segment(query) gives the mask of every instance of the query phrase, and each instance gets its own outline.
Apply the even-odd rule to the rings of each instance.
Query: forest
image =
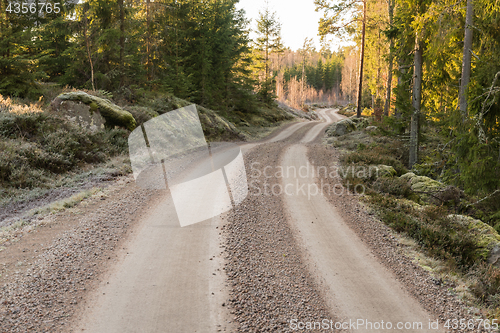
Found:
[[[99,165],[94,175],[102,176],[131,174],[127,162],[127,137],[133,128],[161,114],[192,103],[197,104],[207,138],[214,141],[256,139],[262,128],[274,127],[293,119],[290,110],[309,120],[317,120],[316,108],[334,108],[354,123],[372,127],[372,132],[360,131],[333,141],[340,152],[343,165],[382,165],[394,168],[393,176],[365,182],[372,200],[381,208],[381,219],[395,230],[410,236],[432,257],[446,260],[457,271],[473,280],[471,290],[500,316],[500,268],[486,265],[483,244],[471,241],[472,233],[464,223],[450,222],[450,215],[462,214],[481,222],[482,229],[475,227],[500,245],[500,65],[500,2],[491,0],[311,0],[322,17],[318,23],[319,47],[307,37],[300,48],[293,50],[284,43],[279,15],[267,4],[252,23],[243,10],[237,10],[238,0],[83,0],[62,0],[58,3],[0,0],[0,205],[42,196],[52,189],[77,184],[90,175],[82,166]],[[114,126],[95,132],[80,128],[48,111],[56,97],[78,90],[89,94],[90,108],[98,108],[93,102],[111,103],[132,118],[127,126]],[[426,177],[440,186],[436,192],[417,193],[403,176],[411,173],[415,177]]]
[[[418,165],[432,175],[458,185],[470,193],[486,194],[500,190],[500,111],[499,96],[500,58],[499,54],[500,38],[500,5],[492,1],[437,1],[425,0],[413,1],[399,0],[377,1],[337,1],[315,0],[316,8],[324,14],[318,30],[323,37],[333,34],[343,36],[352,35],[357,47],[344,49],[344,72],[357,71],[355,90],[358,117],[364,107],[378,109],[388,127],[399,134],[409,134],[409,168]],[[432,153],[438,156],[419,156],[419,148],[425,128],[446,139],[440,148]],[[342,78],[342,91],[346,95],[348,87],[345,74]]]
[[[35,82],[53,82],[63,86],[113,92],[132,102],[138,89],[166,90],[181,98],[186,98],[203,105],[224,108],[236,107],[245,108],[245,103],[251,82],[247,70],[249,48],[243,13],[235,10],[233,1],[198,2],[188,1],[141,2],[137,1],[87,1],[77,4],[71,1],[61,2],[61,13],[40,12],[21,14],[5,11],[11,2],[2,0],[0,4],[1,23],[0,28],[0,94],[21,97],[36,97],[38,92]]]
[[[46,84],[109,92],[131,104],[147,91],[162,91],[209,108],[231,112],[249,113],[261,104],[273,105],[276,101],[298,108],[314,103],[331,105],[351,103],[357,105],[357,116],[366,108],[376,111],[387,127],[400,135],[409,135],[409,168],[418,165],[433,175],[455,184],[470,192],[491,193],[499,190],[500,182],[500,93],[500,6],[495,2],[484,0],[417,0],[345,0],[339,1],[315,0],[316,10],[324,14],[318,26],[323,43],[319,51],[307,37],[299,51],[283,46],[279,18],[267,7],[262,9],[255,28],[259,37],[252,41],[248,35],[252,27],[243,10],[236,10],[237,0],[189,1],[88,0],[83,2],[63,1],[58,8],[39,10],[38,2],[32,2],[33,6],[17,10],[14,2],[2,0],[0,4],[0,95],[37,100],[42,94],[41,87]],[[419,155],[423,131],[431,125],[440,136],[448,138],[432,159]],[[355,43],[331,51],[330,35],[335,35]]]

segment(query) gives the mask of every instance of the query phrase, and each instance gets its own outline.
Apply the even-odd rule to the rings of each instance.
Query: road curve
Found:
[[[298,172],[285,172],[283,179],[283,188],[291,190],[285,196],[285,203],[306,257],[310,262],[310,267],[314,267],[313,276],[318,276],[318,284],[325,286],[325,297],[332,312],[346,321],[364,320],[373,323],[390,322],[393,329],[375,330],[379,332],[394,332],[398,324],[411,325],[411,329],[398,330],[406,332],[416,332],[437,331],[428,329],[431,317],[420,304],[405,292],[403,287],[392,274],[388,272],[344,221],[342,217],[321,193],[321,189],[317,186],[315,177],[307,157],[307,145],[300,144],[288,147],[282,161],[282,170],[294,170]],[[300,143],[311,143],[324,128],[325,124],[319,124],[307,131]],[[369,326],[361,326],[356,332],[372,332]],[[413,323],[422,323],[422,329],[412,329],[419,325]]]
[[[223,223],[221,216],[185,228],[180,227],[172,198],[167,190],[164,196],[156,206],[145,208],[148,212],[138,225],[134,236],[123,250],[122,258],[113,268],[99,288],[90,297],[90,305],[81,316],[75,331],[116,333],[137,332],[216,332],[220,329],[233,331],[228,321],[229,315],[222,305],[227,298],[227,291],[223,274],[219,232]],[[269,140],[258,143],[245,144],[241,147],[244,152],[264,143],[284,140],[310,122],[300,122],[286,128]],[[332,110],[322,110],[321,115]],[[223,328],[220,323],[226,323]]]

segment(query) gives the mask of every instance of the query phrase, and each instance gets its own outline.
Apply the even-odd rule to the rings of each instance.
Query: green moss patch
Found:
[[[117,126],[123,127],[131,131],[137,127],[137,123],[132,114],[106,99],[90,95],[84,92],[79,91],[75,92],[70,92],[61,94],[57,97],[63,101],[70,101],[81,102],[90,106],[92,112],[98,110],[106,122],[106,126],[110,128]]]

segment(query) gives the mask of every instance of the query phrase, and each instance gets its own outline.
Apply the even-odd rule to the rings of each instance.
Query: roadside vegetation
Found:
[[[497,258],[500,245],[500,95],[499,29],[500,7],[498,3],[480,0],[454,1],[421,0],[417,1],[398,0],[382,1],[375,0],[335,2],[316,0],[316,9],[324,14],[319,25],[319,32],[325,39],[330,35],[351,36],[355,46],[345,48],[341,84],[343,97],[349,104],[340,113],[351,118],[328,133],[337,135],[326,140],[343,151],[341,161],[345,165],[384,165],[393,169],[385,177],[354,178],[344,180],[363,185],[367,190],[365,198],[385,224],[413,239],[422,252],[443,263],[439,270],[442,274],[466,280],[463,291],[471,295],[496,318],[500,318],[500,266]]]
[[[167,112],[192,104],[191,102],[178,98],[168,93],[149,92],[144,90],[136,92],[136,103],[129,103],[120,94],[116,99],[111,92],[59,88],[54,85],[43,85],[41,98],[34,100],[4,97],[0,94],[0,207],[4,208],[9,204],[33,200],[47,195],[51,190],[61,188],[77,188],[91,179],[112,179],[116,177],[129,174],[131,170],[128,158],[128,136],[131,129],[126,121],[123,126],[107,126],[94,130],[83,127],[53,109],[52,101],[59,96],[81,100],[81,96],[89,96],[87,102],[92,106],[93,100],[102,101],[115,108],[129,113],[133,119],[134,127],[139,126],[151,119]],[[268,133],[282,123],[296,119],[287,111],[278,107],[261,104],[251,113],[214,111],[199,105],[197,107],[204,132],[208,141],[241,141],[256,139]],[[74,194],[69,190],[68,195]]]
[[[249,37],[249,24],[243,11],[235,9],[237,1],[194,2],[176,1],[138,3],[89,0],[80,2],[62,1],[58,12],[34,13],[16,13],[8,3],[0,2],[0,202],[5,203],[40,196],[52,189],[73,184],[67,177],[78,177],[92,169],[99,169],[102,176],[126,174],[130,171],[126,159],[128,133],[153,118],[186,105],[196,104],[207,141],[237,141],[258,139],[280,125],[295,118],[293,112],[279,107],[275,100],[276,83],[266,65],[267,59],[262,59],[264,48],[253,45]],[[70,122],[65,112],[53,112],[62,101],[80,102],[90,107],[90,114],[97,110],[105,120],[104,128],[90,130]],[[279,29],[272,33],[261,28],[258,38],[266,44],[280,36]]]

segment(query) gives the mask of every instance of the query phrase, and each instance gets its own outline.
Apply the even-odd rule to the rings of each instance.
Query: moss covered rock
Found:
[[[446,185],[440,182],[425,176],[418,176],[411,172],[410,172],[401,176],[400,178],[411,183],[412,190],[419,192],[437,193],[444,190],[446,187]]]
[[[401,176],[400,178],[410,183],[411,189],[417,193],[424,202],[431,203],[442,203],[436,198],[440,198],[444,192],[446,192],[448,186],[440,182],[425,176],[418,176],[411,172],[409,172]]]
[[[341,136],[356,130],[356,124],[350,119],[344,119],[340,121],[335,123],[334,123],[327,128],[326,132],[327,136],[331,137],[334,136]]]
[[[360,118],[355,117],[357,116],[353,116],[349,118],[356,126],[357,130],[360,130],[365,128],[369,126],[369,122],[368,119],[362,117]]]
[[[469,234],[473,235],[478,248],[477,253],[478,257],[497,267],[500,267],[500,236],[493,227],[481,221],[468,216],[451,214],[447,217],[465,226],[468,230]]]
[[[401,177],[400,175],[400,178],[406,181],[410,182],[412,178],[416,176],[414,173],[410,172],[409,172],[405,174],[404,173]]]
[[[411,178],[411,184],[412,190],[420,192],[424,192],[435,193],[442,191],[446,186],[440,182],[425,176],[415,176]]]
[[[70,101],[83,103],[89,106],[91,111],[99,111],[101,115],[106,121],[105,125],[108,127],[120,126],[126,128],[131,131],[137,127],[136,121],[135,120],[131,113],[125,110],[108,100],[87,94],[88,93],[78,91],[76,92],[72,92],[60,94],[57,98],[61,101]]]
[[[378,170],[378,177],[393,177],[397,175],[397,173],[394,167],[386,165],[379,165],[377,166]]]

